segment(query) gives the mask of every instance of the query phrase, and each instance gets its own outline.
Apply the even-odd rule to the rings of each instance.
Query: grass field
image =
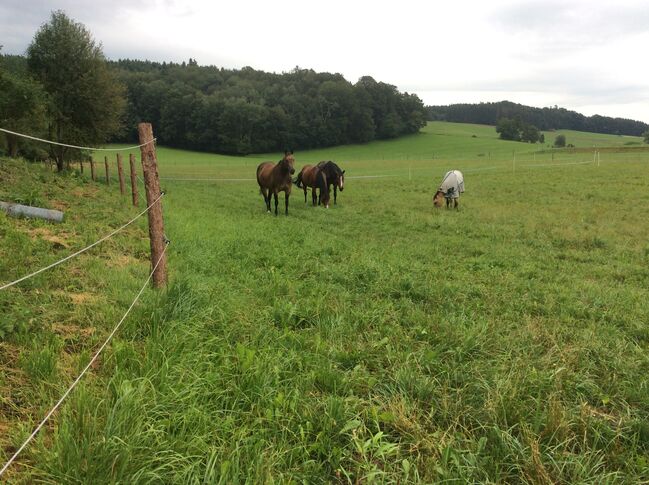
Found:
[[[431,123],[421,134],[396,141],[295,153],[298,164],[332,158],[348,171],[345,190],[330,210],[305,205],[300,191],[293,191],[289,217],[267,215],[255,181],[178,181],[173,178],[253,178],[257,162],[280,154],[236,158],[158,148],[160,171],[167,193],[164,204],[171,281],[168,291],[147,292],[97,366],[7,475],[10,482],[23,483],[649,483],[649,188],[649,151],[623,150],[630,138],[565,133],[578,148],[604,147],[598,167],[592,153],[543,150],[534,146],[497,140],[492,127]],[[92,252],[0,294],[0,397],[0,461],[5,461],[59,396],[129,305],[148,273],[146,227],[141,221]],[[0,282],[9,281],[93,241],[138,213],[110,189],[72,174],[62,177],[16,162],[0,161],[0,200],[13,199],[67,209],[67,219],[61,226],[0,217]],[[431,197],[442,174],[451,167],[465,170],[466,188],[460,211],[432,210]],[[382,174],[390,178],[352,178]]]

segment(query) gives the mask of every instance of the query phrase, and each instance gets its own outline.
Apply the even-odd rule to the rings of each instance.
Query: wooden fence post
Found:
[[[105,166],[106,180],[106,184],[109,185],[110,185],[109,172],[109,167],[108,158],[109,157],[105,156]]]
[[[82,176],[84,172],[83,159],[80,159],[79,163],[80,169],[80,174],[82,174]]]
[[[132,202],[134,206],[138,206],[138,193],[137,180],[135,168],[135,158],[133,154],[129,154],[130,170],[131,187],[132,197]]]
[[[124,178],[122,162],[122,156],[119,152],[117,155],[117,162],[118,174],[120,189],[121,195],[124,195],[125,191],[124,182]]]
[[[91,157],[90,162],[91,173],[91,177],[93,181],[96,181],[95,164],[94,159],[95,158]]]
[[[153,204],[161,195],[157,165],[157,161],[151,123],[138,123],[139,142],[141,146],[141,156],[146,194],[147,206],[151,206],[148,213],[152,268],[158,265],[153,274],[153,287],[159,288],[167,284],[167,264],[165,251],[166,239],[164,233],[164,226],[161,200]]]

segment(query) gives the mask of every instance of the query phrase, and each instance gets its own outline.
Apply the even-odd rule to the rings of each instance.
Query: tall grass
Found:
[[[608,156],[599,168],[595,164],[511,169],[511,160],[501,159],[503,170],[470,171],[487,165],[481,156],[465,162],[467,190],[459,211],[433,210],[430,198],[442,172],[462,160],[431,160],[430,171],[408,177],[415,157],[380,162],[347,159],[347,174],[366,173],[381,167],[402,171],[394,178],[348,180],[337,206],[327,210],[304,204],[299,193],[293,195],[289,217],[267,215],[255,183],[164,182],[169,193],[164,202],[166,230],[173,242],[170,251],[171,283],[167,291],[147,294],[91,376],[77,391],[10,477],[17,482],[115,483],[388,482],[636,483],[649,481],[648,296],[649,183],[646,160]],[[42,332],[38,338],[47,344],[29,347],[27,333],[12,334],[25,355],[17,359],[30,392],[16,405],[44,407],[65,384],[66,368],[54,370],[52,356],[63,353],[61,341]],[[110,257],[93,262],[90,272],[104,295],[91,312],[51,302],[50,311],[62,315],[71,311],[81,320],[104,312],[98,334],[126,304],[128,290],[146,273],[146,264],[106,269]],[[193,161],[206,155],[158,150],[162,174],[200,169],[253,177],[255,160],[239,159],[219,167]],[[144,252],[141,229],[110,251]],[[22,308],[34,308],[30,297],[43,286],[36,284],[12,293]],[[10,430],[12,444],[29,432],[28,423]],[[71,353],[81,363],[90,343]],[[121,280],[125,292],[114,295],[114,278]],[[1,218],[3,226],[13,233],[13,222]]]

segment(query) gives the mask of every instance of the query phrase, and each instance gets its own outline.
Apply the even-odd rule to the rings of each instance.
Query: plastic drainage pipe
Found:
[[[57,210],[52,210],[29,206],[18,204],[4,202],[0,201],[0,209],[4,210],[9,215],[15,217],[22,217],[43,219],[58,223],[62,222],[64,217],[64,213]]]

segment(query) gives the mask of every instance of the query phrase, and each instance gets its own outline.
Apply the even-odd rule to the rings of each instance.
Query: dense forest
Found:
[[[276,151],[287,148],[304,149],[392,138],[417,132],[426,124],[424,104],[415,94],[401,93],[395,87],[366,76],[352,84],[339,74],[319,73],[309,69],[296,68],[283,74],[268,73],[247,67],[238,70],[199,65],[191,58],[188,63],[162,63],[134,60],[109,61],[108,66],[125,89],[126,102],[123,129],[112,136],[109,141],[137,141],[136,124],[141,121],[151,122],[160,144],[173,147],[233,154]],[[1,56],[0,66],[14,76],[29,76],[26,58],[19,56]]]
[[[576,112],[557,107],[541,108],[531,107],[506,101],[491,103],[467,104],[456,104],[445,106],[426,106],[427,119],[453,122],[495,125],[503,118],[520,120],[520,121],[534,126],[541,130],[566,129],[599,133],[640,136],[649,128],[646,123],[628,119],[607,117],[596,115],[588,117]]]
[[[234,154],[275,151],[288,147],[300,149],[329,146],[390,138],[417,132],[425,123],[425,110],[422,102],[415,94],[401,93],[393,86],[365,76],[353,85],[340,74],[318,73],[312,70],[296,68],[287,73],[277,74],[260,71],[247,67],[235,70],[199,65],[191,58],[187,64],[161,63],[132,60],[122,60],[111,63],[121,81],[127,86],[127,127],[135,127],[138,121],[150,121],[161,143],[169,146]],[[125,134],[132,140],[135,136],[135,130],[131,129]]]

